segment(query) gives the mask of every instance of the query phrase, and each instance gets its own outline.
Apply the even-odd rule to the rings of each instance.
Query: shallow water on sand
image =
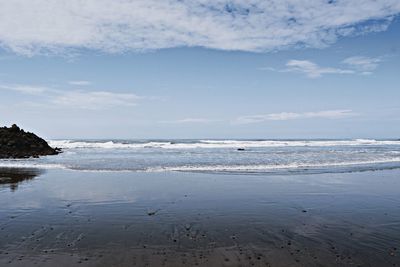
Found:
[[[400,171],[396,170],[353,173],[340,173],[305,175],[232,175],[164,172],[160,173],[106,172],[87,172],[63,170],[0,169],[0,234],[0,266],[246,266],[400,266]]]

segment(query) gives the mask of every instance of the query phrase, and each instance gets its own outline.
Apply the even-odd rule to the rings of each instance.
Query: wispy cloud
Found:
[[[171,120],[159,121],[159,123],[172,124],[180,124],[197,123],[206,123],[215,122],[215,120],[213,120],[202,118],[183,118],[185,119]]]
[[[94,91],[72,90],[65,90],[55,89],[50,87],[30,85],[0,85],[0,89],[14,91],[18,93],[32,95],[40,96],[41,103],[37,103],[42,107],[46,105],[50,106],[74,108],[89,109],[105,109],[115,107],[135,106],[142,97],[136,95],[131,93],[122,93],[106,91]]]
[[[283,71],[305,73],[308,77],[313,78],[321,77],[324,74],[353,74],[354,70],[329,67],[322,67],[313,62],[306,60],[291,60],[287,62],[286,66],[287,68]]]
[[[258,123],[268,121],[281,121],[301,119],[321,118],[324,119],[339,119],[359,115],[351,110],[322,110],[324,111],[308,112],[299,113],[289,112],[273,113],[257,115],[241,116],[236,119],[232,122],[235,124],[243,124]]]
[[[264,67],[258,69],[261,70],[281,72],[294,72],[306,74],[305,75],[310,78],[317,78],[322,76],[326,74],[356,74],[367,75],[372,74],[374,70],[378,67],[380,62],[382,62],[382,58],[377,58],[362,56],[354,56],[352,57],[348,57],[341,61],[341,64],[344,65],[344,68],[332,67],[321,66],[316,63],[309,60],[296,60],[294,59],[290,60],[286,63],[284,68]]]
[[[0,89],[4,90],[8,90],[26,94],[36,95],[41,94],[45,92],[50,90],[50,88],[41,86],[25,85],[20,85],[16,84],[8,85],[7,84],[3,85],[0,84]]]
[[[370,74],[378,67],[380,62],[382,61],[381,58],[376,58],[361,56],[353,56],[355,57],[350,57],[343,60],[343,63],[361,72],[361,74]]]
[[[104,109],[114,107],[128,106],[132,106],[136,105],[140,97],[133,94],[118,93],[102,91],[92,91],[88,92],[84,91],[75,91],[71,92],[67,92],[60,94],[56,96],[52,99],[52,103],[59,105],[71,107],[75,107],[85,109]]]
[[[74,81],[70,81],[67,83],[71,85],[84,86],[91,85],[92,83],[92,82],[84,80],[76,80]]]
[[[62,53],[78,48],[98,50],[108,52],[140,51],[154,49],[187,46],[198,46],[226,50],[263,51],[302,46],[311,47],[321,47],[334,42],[340,37],[386,30],[395,15],[400,14],[400,2],[396,0],[366,0],[340,1],[246,0],[204,0],[200,1],[158,0],[87,0],[83,2],[79,0],[60,1],[56,0],[14,0],[12,1],[0,1],[0,46],[19,54],[30,55],[41,53]]]

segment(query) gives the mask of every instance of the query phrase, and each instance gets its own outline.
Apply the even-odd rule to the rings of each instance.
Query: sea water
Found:
[[[144,172],[182,171],[193,172],[274,174],[348,172],[400,168],[400,140],[385,140],[355,139],[353,140],[53,140],[49,142],[51,146],[61,148],[63,153],[53,156],[25,159],[12,159],[0,160],[0,167],[20,167],[59,168],[88,171],[121,171]]]

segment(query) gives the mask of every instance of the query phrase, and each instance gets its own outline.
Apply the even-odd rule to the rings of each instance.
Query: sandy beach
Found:
[[[184,173],[174,172],[152,173],[110,172],[87,172],[64,170],[1,169],[2,182],[0,190],[0,266],[396,266],[400,265],[399,250],[400,242],[400,171],[395,170],[349,173],[303,175],[237,175]],[[5,182],[10,173],[18,173],[20,178]]]

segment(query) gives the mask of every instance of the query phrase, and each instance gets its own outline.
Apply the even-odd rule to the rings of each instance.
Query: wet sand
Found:
[[[380,266],[400,266],[400,170],[352,173],[272,176],[175,173],[84,172],[63,170],[30,171],[18,170],[0,169],[0,177],[14,177],[19,172],[18,179],[0,183],[0,266]]]

